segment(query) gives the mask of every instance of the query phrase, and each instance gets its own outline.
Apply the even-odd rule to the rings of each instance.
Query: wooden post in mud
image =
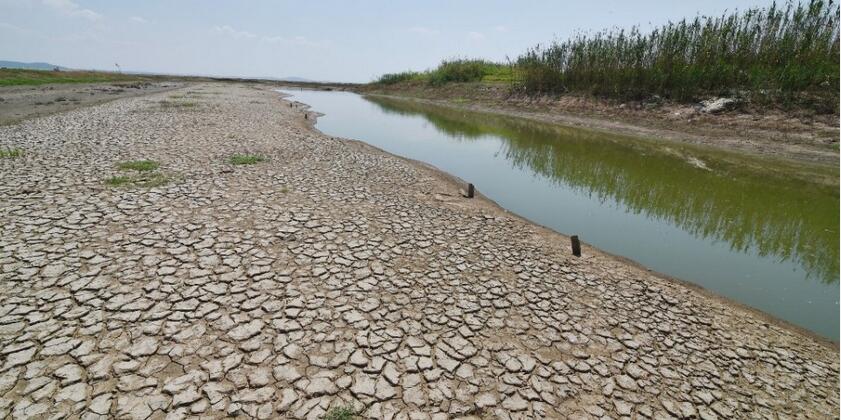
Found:
[[[473,198],[475,193],[475,188],[473,184],[472,183],[468,183],[467,190],[467,195],[466,193],[467,198]]]
[[[579,257],[581,256],[581,248],[579,238],[577,235],[574,235],[570,237],[571,241],[572,252],[574,256]]]

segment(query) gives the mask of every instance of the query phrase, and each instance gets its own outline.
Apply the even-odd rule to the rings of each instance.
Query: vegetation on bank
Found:
[[[834,0],[811,0],[807,3],[792,3],[723,14],[717,17],[703,16],[668,24],[645,34],[639,28],[607,30],[593,34],[580,34],[570,39],[533,47],[508,64],[491,63],[483,60],[452,60],[443,62],[438,68],[424,72],[408,72],[384,75],[375,83],[390,84],[408,81],[425,81],[431,84],[484,81],[498,75],[516,91],[531,95],[558,94],[572,92],[624,99],[642,99],[656,95],[679,101],[691,101],[707,96],[731,96],[748,97],[752,100],[799,104],[837,113],[839,85],[839,9]]]
[[[434,69],[427,70],[422,72],[409,71],[382,75],[376,83],[390,85],[405,82],[422,82],[437,85],[455,82],[509,82],[513,80],[513,68],[509,65],[478,59],[454,59],[445,60]]]
[[[143,77],[118,73],[87,71],[56,71],[2,68],[0,71],[0,86],[38,85],[54,83],[86,83],[139,81]]]

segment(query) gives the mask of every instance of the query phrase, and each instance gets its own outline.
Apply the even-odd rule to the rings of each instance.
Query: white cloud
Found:
[[[494,27],[494,29],[495,31],[504,33],[509,32],[509,28],[507,26],[503,25],[498,25]]]
[[[256,34],[246,31],[239,31],[235,29],[228,25],[221,26],[217,26],[214,28],[216,31],[237,39],[250,39],[257,38]]]
[[[43,4],[59,12],[68,16],[82,18],[93,21],[99,20],[104,16],[91,10],[82,8],[76,3],[71,0],[42,0]]]
[[[410,32],[426,35],[435,35],[440,34],[438,30],[422,26],[414,26],[408,29],[409,33]]]
[[[479,41],[485,39],[485,35],[479,32],[472,31],[467,33],[469,34],[467,35],[470,40]]]
[[[148,21],[142,17],[138,16],[133,16],[129,18],[131,19],[130,20],[137,23],[144,24],[148,23]]]

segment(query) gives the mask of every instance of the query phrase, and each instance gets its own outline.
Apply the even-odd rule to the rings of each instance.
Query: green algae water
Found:
[[[839,328],[839,218],[838,167],[815,166],[747,157],[686,145],[654,141],[535,122],[527,120],[421,104],[415,101],[335,92],[283,90],[290,98],[307,104],[324,115],[318,118],[317,128],[326,134],[361,140],[392,153],[428,163],[475,184],[479,191],[507,209],[564,234],[578,234],[588,244],[634,260],[649,268],[691,282],[837,341]]]

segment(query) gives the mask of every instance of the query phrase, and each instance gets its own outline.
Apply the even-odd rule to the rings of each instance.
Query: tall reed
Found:
[[[529,94],[581,92],[620,98],[641,98],[656,94],[679,100],[688,100],[707,95],[749,95],[761,99],[799,100],[805,96],[822,98],[825,105],[836,108],[839,88],[839,9],[834,0],[811,0],[807,3],[792,3],[723,14],[718,17],[699,16],[690,21],[684,19],[644,33],[639,28],[607,30],[591,35],[581,33],[568,40],[530,48],[514,62],[515,88]]]

